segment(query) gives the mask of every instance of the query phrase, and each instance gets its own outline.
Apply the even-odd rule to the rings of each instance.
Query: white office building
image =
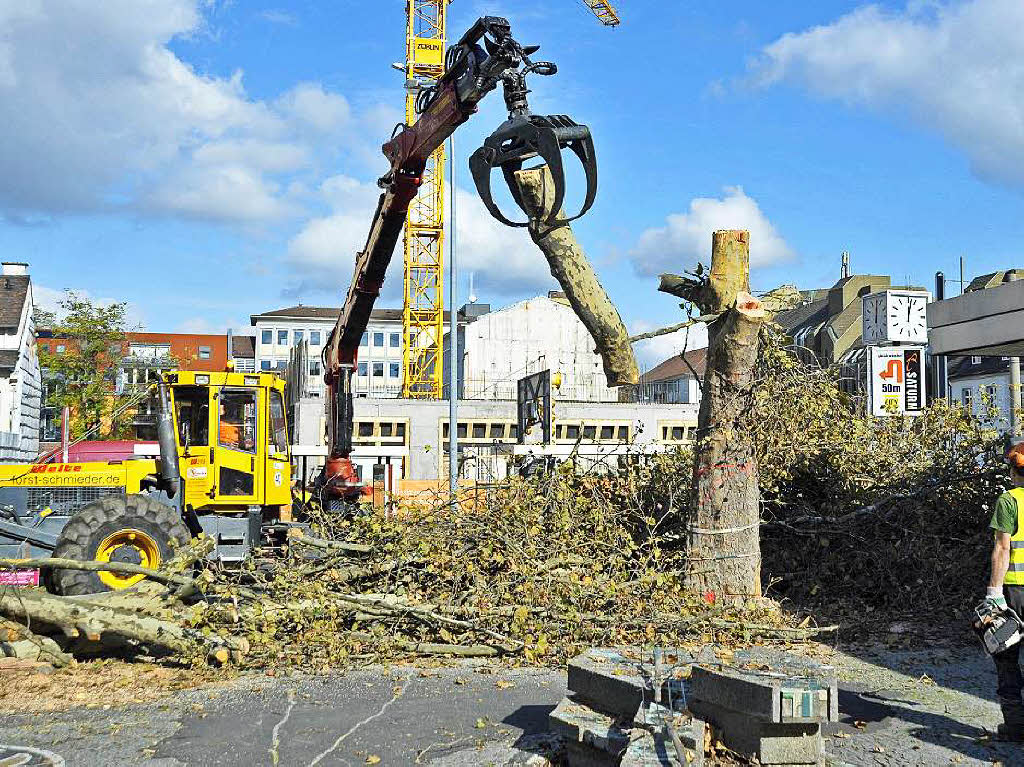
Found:
[[[287,367],[291,350],[305,341],[308,345],[308,363],[307,390],[303,396],[323,397],[322,364],[321,354],[341,310],[336,307],[316,307],[299,305],[251,316],[251,323],[255,328],[255,367],[263,371],[273,371],[283,374]],[[403,355],[402,311],[398,309],[374,309],[360,345],[356,373],[353,382],[356,397],[393,398],[401,395]]]

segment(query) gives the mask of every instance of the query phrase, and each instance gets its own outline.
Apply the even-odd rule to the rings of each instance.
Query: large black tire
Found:
[[[177,510],[147,495],[129,495],[124,496],[108,496],[85,505],[75,513],[62,530],[53,554],[54,558],[67,558],[87,561],[96,559],[101,542],[121,530],[138,530],[148,536],[158,549],[160,562],[171,558],[174,547],[190,542],[191,535]],[[99,573],[86,571],[57,569],[50,572],[50,587],[55,593],[69,596],[104,592],[114,590],[101,580]]]

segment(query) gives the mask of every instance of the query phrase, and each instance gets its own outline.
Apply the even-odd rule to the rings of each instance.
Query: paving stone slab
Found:
[[[713,736],[730,749],[750,759],[757,759],[761,765],[817,765],[825,763],[824,744],[820,723],[771,723],[734,711],[701,701],[691,700],[690,705],[694,714],[707,722],[712,728]]]
[[[549,728],[557,735],[564,739],[567,744],[582,744],[592,749],[613,755],[617,760],[629,745],[631,718],[606,715],[573,698],[566,696],[549,716]]]
[[[642,704],[653,701],[655,696],[651,676],[653,665],[649,657],[645,658],[628,657],[615,649],[591,649],[568,663],[568,687],[580,698],[589,702],[593,707],[612,715],[632,716]],[[676,680],[666,680],[662,686],[662,700],[669,700],[670,694],[673,700],[683,699],[682,681]]]
[[[779,666],[771,666],[766,669],[729,666],[708,667],[695,665],[687,685],[687,703],[692,708],[695,702],[703,702],[746,714],[766,722],[781,723],[825,722],[838,720],[838,691],[835,676],[795,674],[776,671]]]

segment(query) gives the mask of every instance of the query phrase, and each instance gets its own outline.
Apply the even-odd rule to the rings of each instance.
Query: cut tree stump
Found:
[[[638,369],[625,326],[614,304],[601,284],[581,245],[577,241],[563,211],[559,210],[555,224],[546,224],[551,212],[554,184],[549,168],[545,165],[537,168],[515,171],[515,177],[521,198],[530,221],[529,230],[532,239],[546,257],[552,275],[563,289],[572,308],[591,334],[603,363],[609,387],[636,384],[639,379]]]
[[[760,301],[749,293],[749,232],[728,230],[714,232],[710,274],[706,282],[694,286],[693,298],[703,314],[719,316],[708,325],[709,342],[695,448],[693,485],[696,507],[688,534],[686,584],[694,590],[716,592],[724,596],[761,596],[759,519],[760,499],[758,472],[753,442],[744,421],[753,404],[755,366],[758,354],[760,332],[767,314]]]

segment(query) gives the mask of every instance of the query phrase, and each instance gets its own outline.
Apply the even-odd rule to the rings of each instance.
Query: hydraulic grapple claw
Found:
[[[586,194],[580,212],[563,220],[572,221],[584,215],[594,203],[597,189],[597,168],[593,139],[587,126],[578,124],[566,115],[548,115],[520,114],[510,118],[485,140],[483,145],[470,158],[470,169],[479,194],[486,208],[495,218],[509,226],[522,227],[529,225],[529,221],[515,222],[505,216],[494,201],[491,189],[491,173],[494,168],[500,168],[516,204],[526,212],[514,176],[515,171],[522,169],[524,161],[537,157],[548,166],[554,181],[553,201],[546,224],[554,224],[562,206],[565,192],[565,177],[561,150],[568,148],[577,156],[583,166],[586,178]]]

